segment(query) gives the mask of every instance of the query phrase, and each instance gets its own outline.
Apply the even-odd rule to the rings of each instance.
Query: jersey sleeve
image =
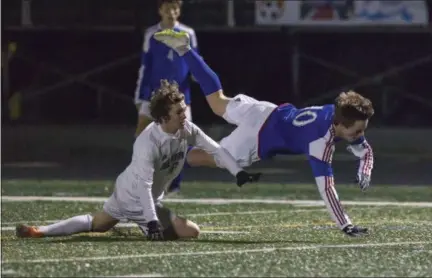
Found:
[[[347,149],[349,151],[357,157],[359,158],[359,163],[358,174],[365,174],[369,176],[371,175],[374,164],[373,150],[372,148],[363,135],[362,137],[351,143],[350,143]]]
[[[134,148],[133,163],[135,165],[133,173],[134,177],[133,179],[134,183],[133,186],[137,193],[141,205],[143,210],[142,221],[144,223],[155,220],[158,220],[156,212],[155,205],[152,194],[153,178],[155,161],[157,158],[156,153],[156,146],[149,141],[142,142],[141,140],[140,144],[135,144]]]
[[[192,123],[188,122],[191,128],[191,145],[195,146],[218,158],[224,168],[226,168],[232,175],[237,176],[235,175],[243,169],[237,164],[237,163],[230,153],[202,131],[199,127]]]
[[[331,166],[333,155],[335,149],[334,144],[334,134],[331,128],[326,135],[310,142],[308,146],[308,154],[309,162],[311,166],[319,192],[333,221],[337,224],[340,229],[342,229],[351,224],[351,220],[344,210],[337,194],[334,181],[332,166]]]
[[[151,78],[151,69],[153,61],[151,50],[152,51],[151,43],[152,45],[152,32],[148,30],[145,32],[143,46],[141,54],[141,64],[139,69],[136,90],[135,94],[136,96],[136,102],[139,102],[139,100],[149,100],[151,96],[150,80]]]
[[[198,52],[198,42],[195,30],[193,29],[191,29],[190,34],[190,42],[191,46],[194,50]]]
[[[332,177],[331,165],[335,148],[333,140],[334,140],[334,131],[330,130],[322,137],[320,137],[312,141],[308,145],[308,155],[311,162],[311,166],[315,177],[331,175]]]

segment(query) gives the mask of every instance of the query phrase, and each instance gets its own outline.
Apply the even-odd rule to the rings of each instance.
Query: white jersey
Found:
[[[160,125],[153,122],[138,136],[134,144],[133,149],[132,161],[122,173],[118,176],[114,193],[121,202],[135,202],[141,205],[143,212],[143,216],[146,221],[157,220],[155,208],[155,203],[162,199],[165,191],[175,177],[179,174],[183,167],[186,157],[188,146],[196,146],[217,157],[232,174],[235,175],[242,170],[231,155],[217,143],[203,132],[202,130],[190,121],[186,121],[184,128],[180,130],[175,134],[169,134],[163,131]]]

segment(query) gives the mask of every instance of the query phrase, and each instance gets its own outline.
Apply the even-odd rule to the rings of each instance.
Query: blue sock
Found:
[[[191,49],[191,50],[187,52],[182,56],[185,60],[192,74],[200,85],[201,88],[205,96],[207,96],[217,91],[222,89],[221,83],[218,76],[206,63],[199,55],[195,50]]]
[[[168,192],[176,192],[180,191],[180,185],[182,181],[184,173],[184,169],[190,168],[191,167],[188,163],[186,158],[185,161],[184,166],[183,168],[177,177],[172,181],[168,190]],[[186,155],[187,157],[187,153],[194,147],[190,146],[189,145]]]

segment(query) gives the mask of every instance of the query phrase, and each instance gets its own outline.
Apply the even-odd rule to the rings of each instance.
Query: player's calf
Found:
[[[50,225],[42,226],[29,226],[21,224],[16,226],[16,236],[22,238],[48,237],[59,236],[64,236],[86,232],[106,232],[117,224],[118,220],[113,218],[105,212],[98,212],[93,215],[88,214],[76,216],[60,221]]]

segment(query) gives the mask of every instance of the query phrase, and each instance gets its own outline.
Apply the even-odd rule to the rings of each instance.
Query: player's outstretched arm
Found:
[[[172,48],[182,57],[189,67],[191,73],[199,84],[208,103],[214,113],[222,117],[225,112],[228,102],[230,98],[226,97],[223,92],[221,83],[219,78],[217,75],[202,58],[191,46],[189,34],[185,32],[177,32],[173,30],[167,29],[162,31],[155,33],[154,38]]]
[[[315,178],[316,183],[320,194],[333,220],[344,233],[351,236],[358,236],[363,235],[367,233],[367,229],[359,227],[353,225],[349,217],[343,208],[335,188],[334,179],[331,165],[329,163],[316,158],[317,157],[310,156],[309,159]]]
[[[206,134],[197,126],[189,121],[191,132],[191,137],[190,144],[204,150],[206,152],[211,155],[220,162],[221,165],[229,171],[232,175],[236,177],[237,184],[240,188],[243,184],[250,182],[255,182],[259,180],[261,176],[261,173],[250,173],[246,172],[243,168],[241,168],[233,157],[226,149],[222,147],[216,142]]]
[[[347,150],[359,158],[359,165],[356,177],[356,182],[360,187],[363,192],[370,186],[372,170],[374,165],[374,157],[372,148],[363,135],[362,137],[348,145]]]

